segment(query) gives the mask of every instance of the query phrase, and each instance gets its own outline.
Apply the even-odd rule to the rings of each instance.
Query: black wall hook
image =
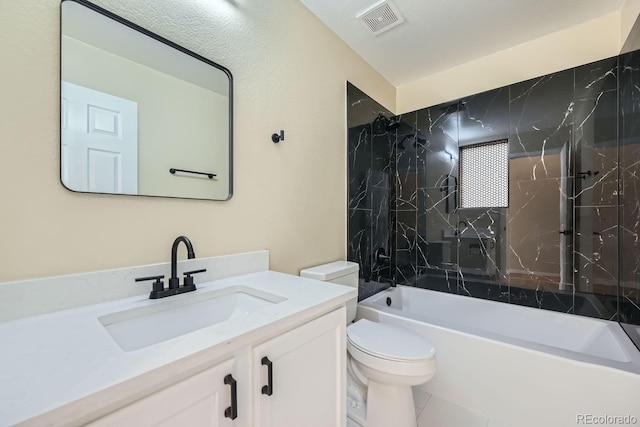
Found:
[[[284,130],[280,130],[280,134],[275,133],[273,134],[272,134],[271,138],[274,143],[277,143],[284,140]]]

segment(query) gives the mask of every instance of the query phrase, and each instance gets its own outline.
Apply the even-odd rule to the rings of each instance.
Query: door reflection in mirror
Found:
[[[232,78],[228,70],[208,60],[84,0],[63,0],[62,5],[61,57],[61,179],[64,186],[73,191],[220,200],[227,200],[232,195]],[[215,174],[213,179],[197,174],[171,174],[170,169],[200,171]]]

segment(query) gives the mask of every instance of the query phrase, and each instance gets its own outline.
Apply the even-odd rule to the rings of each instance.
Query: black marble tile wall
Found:
[[[448,177],[458,177],[458,103],[432,107],[417,111],[417,130],[416,134],[418,174],[418,188],[441,188]]]
[[[613,297],[617,295],[618,277],[618,261],[617,250],[618,238],[617,215],[617,206],[593,206],[583,207],[576,207],[575,224],[575,244],[578,249],[574,251],[574,259],[573,266],[575,271],[576,285],[577,290],[585,293],[600,294]]]
[[[569,179],[572,155],[572,132],[574,120],[574,70],[568,70],[512,85],[509,89],[510,95],[510,205],[508,211],[506,270],[507,281],[510,285],[509,301],[515,304],[543,308],[548,308],[569,313],[573,312],[573,282],[571,268],[573,232],[572,218],[573,180]]]
[[[367,209],[349,209],[348,216],[348,232],[347,257],[349,261],[357,262],[360,267],[360,277],[369,280],[372,274],[371,260],[372,256],[371,249],[371,226],[372,222],[371,215],[371,210]]]
[[[463,146],[500,140],[508,138],[510,131],[509,110],[510,106],[509,101],[509,88],[501,88],[489,91],[463,98],[460,102],[459,127],[459,146]]]
[[[620,239],[619,254],[620,284],[618,304],[619,308],[620,320],[627,323],[640,324],[640,240],[639,236],[640,212],[640,52],[636,51],[620,56],[620,81],[619,85],[620,113],[619,157],[620,161],[619,187],[620,195],[619,227]]]
[[[505,208],[461,208],[457,209],[457,248],[456,263],[460,276],[458,294],[500,301],[508,301],[508,285],[506,267],[506,235],[505,230],[507,217]],[[510,107],[509,88],[500,88],[463,98],[459,103],[459,147],[509,139],[510,127],[509,113]]]
[[[394,227],[393,231],[395,244],[395,282],[406,284],[415,284],[417,251],[417,239],[418,175],[417,113],[413,112],[399,116],[398,126],[396,130],[395,153],[395,186]]]
[[[574,133],[573,142],[575,173],[575,206],[616,206],[618,202],[617,194],[618,172],[618,71],[617,57],[577,68],[575,80]]]
[[[349,159],[349,169],[348,190],[349,194],[348,209],[371,209],[371,198],[369,192],[370,188],[371,152],[371,128],[370,124],[364,124],[348,129]]]
[[[376,259],[376,251],[382,249],[387,255],[395,251],[393,210],[395,206],[395,172],[396,168],[395,147],[397,126],[396,119],[390,112],[354,86],[347,82],[348,122],[348,234],[347,259],[356,262],[360,265],[360,275],[359,298],[363,299],[379,291],[382,287],[381,282],[392,281],[395,257],[385,261]]]
[[[528,158],[528,163],[523,162],[520,168],[526,168],[526,176],[532,180],[563,176],[567,174],[565,165],[558,162],[555,168],[550,164],[550,156],[561,156],[563,151],[569,156],[574,103],[573,96],[574,74],[572,69],[519,83],[510,86],[510,112],[509,116],[510,126],[510,158]]]
[[[457,224],[458,156],[459,102],[454,102],[417,111],[416,117],[417,195],[416,230],[416,285],[422,288],[457,293],[459,275],[455,266],[457,251],[456,240],[451,235]]]
[[[356,88],[349,84],[349,258],[362,264],[361,299],[385,287],[387,281],[468,296],[640,325],[640,72],[640,51],[615,57],[478,94],[395,117]],[[459,206],[459,148],[501,140],[509,141],[509,206],[505,208],[463,208]],[[380,247],[392,258],[388,261],[375,257]]]

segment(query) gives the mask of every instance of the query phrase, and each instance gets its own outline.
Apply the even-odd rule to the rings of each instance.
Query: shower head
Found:
[[[372,130],[374,134],[382,134],[396,130],[400,126],[400,122],[398,117],[396,116],[389,118],[384,115],[385,114],[380,113],[372,123]]]
[[[386,130],[388,131],[392,131],[397,129],[400,125],[400,122],[396,117],[395,120],[388,120],[388,122],[385,127]]]

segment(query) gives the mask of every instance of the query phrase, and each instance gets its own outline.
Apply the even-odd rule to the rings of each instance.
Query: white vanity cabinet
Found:
[[[0,292],[6,297],[0,311],[0,406],[0,426],[166,426],[189,427],[209,426],[230,427],[344,427],[346,416],[345,388],[346,368],[345,304],[356,297],[357,289],[268,270],[268,251],[190,260],[180,263],[180,270],[206,269],[197,291],[158,300],[147,299],[147,283],[141,293],[126,297],[101,293],[116,284],[120,292],[130,292],[132,278],[166,274],[172,265],[166,263],[11,283],[0,283]],[[267,366],[260,364],[265,357],[272,362],[273,392],[269,397],[261,392],[268,379]],[[232,419],[224,414],[232,405],[232,381],[224,381],[229,374],[236,382],[237,419]],[[78,299],[71,307],[66,305],[70,295],[88,295],[101,301]],[[23,301],[31,301],[26,310],[16,312],[9,309]],[[45,307],[39,311],[30,310],[41,302]]]
[[[91,427],[149,426],[180,427],[341,427],[346,421],[345,391],[346,387],[345,307],[341,308],[277,335],[266,341],[235,352],[241,357],[233,358],[132,403],[90,423]],[[230,374],[237,384],[224,381]],[[233,408],[232,401],[234,394],[236,414],[232,414]]]
[[[345,326],[346,312],[344,307],[263,343],[253,348],[254,378],[254,406],[253,411],[254,427],[337,427],[344,426],[346,422],[345,404],[346,382],[346,353]]]
[[[232,384],[228,379],[229,384],[225,384],[225,378],[232,374],[235,360],[231,359],[141,399],[123,408],[109,414],[89,424],[92,427],[158,426],[165,427],[233,427],[231,402]]]

